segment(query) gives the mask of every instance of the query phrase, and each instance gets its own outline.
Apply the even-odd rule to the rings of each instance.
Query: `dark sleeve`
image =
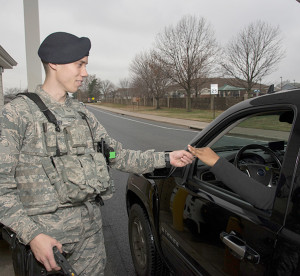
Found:
[[[211,172],[215,175],[218,180],[220,180],[227,186],[236,193],[242,198],[257,208],[267,210],[272,209],[273,203],[275,197],[276,187],[269,187],[265,186],[247,175],[241,171],[232,164],[225,159],[221,157],[211,169]]]

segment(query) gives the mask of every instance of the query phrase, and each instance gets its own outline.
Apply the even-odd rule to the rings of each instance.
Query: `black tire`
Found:
[[[158,275],[169,275],[168,271],[166,267],[162,261],[157,251],[147,215],[143,208],[139,204],[134,204],[131,208],[129,214],[129,222],[128,227],[130,248],[133,261],[137,275],[141,276]]]

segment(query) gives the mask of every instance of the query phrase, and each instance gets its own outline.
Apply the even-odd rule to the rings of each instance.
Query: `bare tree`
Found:
[[[109,93],[114,100],[115,100],[115,99],[118,95],[118,90],[116,86],[112,83],[111,82],[110,92]]]
[[[224,58],[221,64],[225,75],[236,78],[238,86],[245,88],[249,92],[256,83],[260,83],[263,78],[274,71],[284,56],[284,51],[282,50],[280,32],[279,27],[273,27],[268,24],[258,20],[256,23],[252,23],[241,31],[236,37],[231,40],[225,49],[224,54]]]
[[[152,82],[152,88],[153,94],[156,100],[156,109],[160,109],[159,101],[166,93],[167,87],[171,84],[171,80],[168,75],[163,65],[160,61],[160,59],[157,59],[155,54],[152,52],[149,57],[149,63],[150,71]]]
[[[205,77],[205,74],[203,74],[203,77],[195,79],[194,81],[193,79],[192,86],[193,90],[194,89],[196,99],[201,94],[201,90],[208,81],[208,78]]]
[[[131,82],[135,84],[133,85],[136,87],[144,87],[147,89],[146,90],[150,91],[149,87],[151,86],[150,81],[151,83],[150,79],[149,74],[150,76],[150,70],[148,64],[148,55],[145,51],[144,53],[137,54],[133,60],[130,65],[129,70],[131,74]]]
[[[121,89],[121,93],[127,98],[125,99],[129,99],[129,88],[130,84],[129,79],[125,78],[119,80],[119,85]]]
[[[166,93],[166,89],[170,81],[170,80],[163,67],[156,55],[153,51],[149,53],[144,53],[137,55],[130,66],[130,70],[133,75],[133,78],[139,78],[140,81],[142,81],[151,95],[156,98],[156,108],[158,109],[160,108],[159,101]]]
[[[193,82],[197,79],[203,79],[209,75],[214,66],[216,54],[218,49],[213,30],[204,18],[197,18],[193,16],[184,16],[175,27],[171,26],[165,29],[163,33],[159,34],[156,41],[157,53],[170,79],[179,85],[185,90],[187,98],[186,107],[188,112],[191,110],[191,97]]]
[[[100,90],[104,97],[104,99],[107,99],[108,97],[115,88],[112,82],[108,80],[103,80],[105,81],[101,81]]]
[[[139,76],[135,75],[136,76],[132,76],[131,80],[130,85],[132,89],[130,90],[134,93],[130,96],[135,96],[142,97],[151,98],[152,96],[149,90],[148,89],[146,84]]]

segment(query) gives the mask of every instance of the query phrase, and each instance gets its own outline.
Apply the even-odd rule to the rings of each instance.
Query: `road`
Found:
[[[122,143],[125,148],[140,150],[154,149],[157,151],[181,149],[185,147],[190,142],[197,132],[187,128],[161,123],[155,122],[119,115],[98,109],[89,107],[89,108],[103,125],[106,129],[110,136]],[[105,204],[102,208],[103,224],[107,255],[107,259],[106,276],[116,275],[129,276],[136,275],[133,266],[129,247],[127,225],[128,221],[125,200],[125,192],[126,188],[127,174],[119,171],[112,172],[116,187],[116,192],[113,198],[105,202]]]
[[[119,115],[91,107],[87,107],[92,111],[108,132],[110,136],[122,143],[125,148],[140,150],[154,149],[157,151],[172,150],[185,148],[198,131],[183,127],[125,116]],[[125,196],[127,174],[117,171],[111,171],[115,182],[116,188],[116,192],[112,199],[108,200],[102,208],[103,222],[103,226],[107,255],[107,265],[105,273],[106,276],[113,276],[117,275],[128,276],[136,275],[133,266],[129,247],[127,225],[128,220],[126,211]],[[0,241],[0,267],[1,269],[0,276],[12,276],[14,275],[7,245],[2,241]]]

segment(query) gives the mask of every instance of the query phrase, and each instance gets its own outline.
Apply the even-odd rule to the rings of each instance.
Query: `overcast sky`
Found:
[[[276,72],[262,81],[267,84],[280,83],[280,79],[300,82],[300,4],[295,0],[149,0],[52,0],[39,0],[40,34],[41,41],[50,33],[58,31],[70,32],[78,36],[85,36],[91,38],[92,46],[90,53],[88,69],[90,74],[95,74],[102,80],[108,79],[118,86],[120,79],[129,77],[128,67],[135,55],[152,48],[157,34],[163,31],[166,26],[175,25],[184,15],[192,15],[198,17],[204,17],[214,29],[216,38],[220,44],[224,45],[243,28],[258,20],[264,21],[274,26],[279,26],[283,36],[283,46],[286,51],[286,57],[280,64]],[[3,81],[4,90],[15,87],[25,89],[27,85],[23,6],[23,0],[2,0],[0,4],[0,44],[19,64],[11,70],[4,70]]]

